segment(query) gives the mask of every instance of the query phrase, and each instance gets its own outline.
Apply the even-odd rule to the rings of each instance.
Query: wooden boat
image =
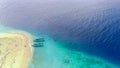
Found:
[[[35,44],[31,45],[34,47],[44,47],[43,43],[37,43]]]
[[[39,39],[35,39],[34,42],[45,42],[44,38],[37,38]]]

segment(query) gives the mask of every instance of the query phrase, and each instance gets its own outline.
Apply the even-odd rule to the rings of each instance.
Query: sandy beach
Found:
[[[32,52],[31,47],[31,40],[26,34],[17,32],[15,33],[1,33],[0,36],[0,68],[27,68],[27,66],[31,57]]]

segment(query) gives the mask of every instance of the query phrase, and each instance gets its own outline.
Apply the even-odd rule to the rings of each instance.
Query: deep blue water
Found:
[[[101,57],[113,63],[120,64],[120,9],[119,5],[120,1],[118,0],[110,0],[112,1],[106,0],[94,0],[88,1],[90,0],[81,1],[83,0],[77,1],[57,1],[59,0],[54,1],[46,2],[48,1],[42,2],[40,2],[36,0],[34,2],[25,0],[27,1],[24,2],[24,1],[17,2],[18,1],[14,0],[10,2],[1,1],[1,5],[4,5],[1,7],[0,5],[0,9],[2,9],[0,12],[0,20],[2,24],[8,25],[16,28],[28,30],[26,31],[33,31],[39,34],[46,34],[52,36],[55,40],[63,42],[67,44],[65,47],[69,48],[73,50],[82,51],[86,53],[91,54],[96,56]]]

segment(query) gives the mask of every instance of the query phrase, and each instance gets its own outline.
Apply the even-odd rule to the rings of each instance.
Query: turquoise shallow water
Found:
[[[33,55],[29,64],[28,68],[119,68],[117,67],[112,64],[108,63],[108,62],[103,60],[96,57],[95,57],[85,54],[84,53],[70,50],[64,47],[65,44],[63,43],[61,43],[55,40],[48,36],[40,36],[38,37],[37,35],[38,38],[41,37],[45,38],[45,40],[44,47],[33,47],[34,50]]]
[[[30,32],[27,34],[31,34],[33,36],[32,40],[34,40],[34,36],[36,36],[36,38],[37,38],[41,37],[45,39],[44,46],[45,47],[32,47],[33,49],[33,54],[29,63],[28,68],[120,68],[118,67],[117,66],[110,63],[104,60],[97,57],[86,54],[85,53],[71,50],[64,47],[67,44],[61,43],[60,42],[55,40],[51,37],[46,35],[39,35],[41,34],[35,35],[34,33]],[[0,30],[1,34],[3,32],[25,32],[27,31],[21,30],[19,30],[12,28],[0,25]]]
[[[40,34],[46,34],[53,38],[68,44],[68,45],[65,46],[70,49],[86,53],[99,57],[108,61],[112,63],[120,65],[120,19],[120,9],[119,4],[120,6],[120,0],[18,0],[0,0],[0,23],[13,27],[21,29],[26,30],[37,32]],[[81,47],[80,48],[80,43],[82,42],[87,44]]]

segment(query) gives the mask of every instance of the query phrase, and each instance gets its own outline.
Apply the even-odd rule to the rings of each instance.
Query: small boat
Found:
[[[37,43],[35,44],[31,45],[34,47],[44,47],[43,43]]]
[[[45,42],[44,38],[37,38],[39,39],[35,39],[34,42]]]

